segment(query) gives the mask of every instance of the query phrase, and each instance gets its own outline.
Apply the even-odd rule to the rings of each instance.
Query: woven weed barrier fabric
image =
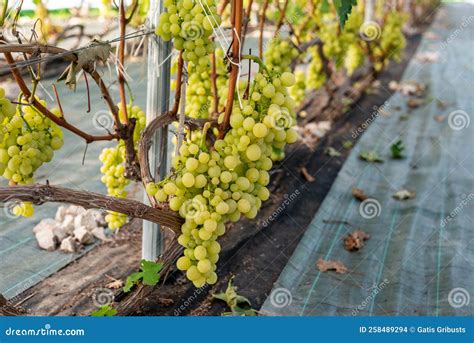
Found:
[[[426,93],[422,98],[409,97],[397,91],[385,105],[372,114],[369,127],[355,146],[332,187],[297,248],[262,307],[262,312],[267,315],[294,315],[298,316],[321,315],[391,315],[474,315],[474,310],[474,253],[474,123],[470,123],[474,108],[474,45],[474,5],[462,4],[446,4],[439,9],[434,22],[423,38],[416,57],[410,63],[403,77],[403,81],[415,80],[418,84],[427,85]],[[362,230],[371,236],[360,250],[352,252],[345,249],[344,237],[356,230]],[[340,261],[348,270],[322,271],[317,265],[319,259],[326,261]],[[404,144],[403,159],[392,159],[391,146],[400,139]],[[360,152],[374,151],[384,162],[372,163],[360,159]],[[401,189],[414,192],[414,198],[398,201],[392,196]],[[369,198],[363,202],[354,198],[351,191],[354,186],[361,189]],[[419,107],[409,108],[409,101],[418,102]],[[354,136],[360,132],[354,128]]]

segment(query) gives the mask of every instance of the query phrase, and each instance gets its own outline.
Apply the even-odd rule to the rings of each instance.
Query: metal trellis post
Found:
[[[163,113],[168,109],[170,94],[170,61],[171,45],[160,38],[152,35],[149,39],[148,52],[148,67],[147,96],[146,115],[147,123]],[[142,248],[142,259],[155,260],[162,252],[164,248],[163,237],[159,224],[143,221]],[[152,172],[159,169],[159,173],[155,173],[155,178],[159,174],[162,178],[167,172],[168,142],[168,128],[159,129],[154,138],[150,151],[150,168]],[[164,11],[164,0],[150,0],[149,19],[150,28],[154,29],[158,22],[159,14]],[[148,202],[147,196],[145,194],[145,202]]]

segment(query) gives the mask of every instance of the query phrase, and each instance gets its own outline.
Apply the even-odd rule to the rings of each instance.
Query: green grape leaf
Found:
[[[141,278],[142,274],[141,272],[137,272],[129,275],[127,278],[124,286],[123,289],[124,292],[129,292],[134,285],[138,283],[138,282]]]
[[[396,143],[392,144],[390,148],[391,152],[392,158],[397,159],[401,159],[404,157],[403,152],[403,151],[405,148],[402,141],[400,140],[399,139]]]
[[[133,286],[137,284],[141,280],[143,284],[150,286],[154,286],[159,282],[160,278],[160,272],[164,266],[160,263],[154,262],[153,261],[141,260],[140,265],[140,271],[133,273],[128,276],[123,289],[124,292],[129,292]]]
[[[334,0],[334,5],[336,9],[336,11],[338,15],[341,27],[344,28],[344,26],[349,17],[350,14],[352,10],[352,7],[356,5],[357,4],[357,0]]]
[[[97,310],[92,312],[91,316],[95,317],[114,316],[117,314],[117,310],[113,308],[112,308],[110,304],[107,304],[102,306]]]
[[[151,261],[143,260],[141,262],[142,278],[142,282],[146,285],[153,286],[157,284],[159,282],[160,278],[160,272],[162,269],[163,265],[160,263],[156,263]]]

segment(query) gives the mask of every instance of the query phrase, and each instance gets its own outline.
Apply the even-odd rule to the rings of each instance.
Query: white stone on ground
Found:
[[[93,243],[94,239],[93,235],[83,226],[79,227],[74,229],[74,236],[79,242],[80,243],[86,245]]]
[[[64,220],[61,225],[69,235],[72,235],[74,230],[74,218],[73,216],[68,214],[68,215],[65,216]]]
[[[42,219],[33,229],[33,231],[35,234],[45,229],[49,229],[51,230],[55,227],[61,225],[56,220],[47,218],[49,219]]]
[[[56,249],[57,239],[52,229],[45,229],[38,231],[35,235],[37,241],[40,248],[49,251],[53,251]]]
[[[76,252],[76,243],[74,237],[70,236],[61,241],[60,250],[67,253],[72,253]]]

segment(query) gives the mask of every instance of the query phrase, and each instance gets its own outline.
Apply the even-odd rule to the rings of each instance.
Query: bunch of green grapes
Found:
[[[123,141],[120,141],[116,147],[110,148],[105,148],[102,152],[99,158],[103,165],[100,170],[102,173],[101,181],[107,188],[108,195],[120,198],[125,198],[127,194],[125,187],[131,182],[124,176],[125,168],[125,145]],[[119,228],[125,224],[128,220],[127,216],[117,212],[109,211],[105,218],[110,228],[115,229]]]
[[[166,41],[173,39],[174,48],[183,52],[183,61],[192,61],[198,70],[205,71],[209,65],[210,61],[209,54],[214,51],[214,44],[210,38],[214,28],[220,25],[220,18],[217,14],[216,0],[165,0],[165,5],[167,12],[160,14],[159,23],[155,33],[160,36]]]
[[[390,60],[400,61],[401,55],[406,45],[406,40],[403,33],[402,28],[407,17],[395,11],[390,11],[386,16],[380,37],[373,49],[373,53],[378,62],[375,65],[376,70],[381,70],[388,64]]]
[[[188,65],[188,86],[186,89],[186,98],[185,113],[192,118],[208,118],[209,114],[211,90],[211,79],[208,72],[202,72],[197,70],[194,64],[191,61]]]
[[[307,85],[307,77],[304,71],[298,69],[295,73],[295,79],[296,79],[295,83],[292,87],[291,86],[289,91],[291,95],[295,102],[296,106],[299,106],[305,98]]]
[[[290,70],[291,63],[295,58],[299,56],[298,50],[293,46],[289,39],[284,39],[280,37],[276,37],[270,41],[266,47],[264,55],[265,62],[268,67],[272,68],[272,70],[278,73],[282,73]]]
[[[309,53],[311,57],[310,63],[308,64],[307,77],[307,88],[310,90],[315,90],[320,88],[326,81],[326,75],[323,69],[323,64],[316,48],[314,47],[309,49]]]
[[[131,182],[124,176],[126,159],[126,149],[124,140],[119,140],[117,147],[104,148],[99,158],[103,165],[100,170],[103,175],[100,180],[107,188],[108,195],[124,199],[127,195],[126,186]],[[138,149],[138,143],[141,133],[145,127],[146,123],[146,117],[144,112],[137,106],[127,105],[127,115],[129,119],[134,118],[136,121],[133,137],[135,148]],[[113,211],[109,211],[105,219],[111,229],[117,229],[124,225],[128,219],[126,215]],[[122,110],[119,103],[119,118],[123,118],[125,114]]]
[[[354,71],[360,67],[364,62],[365,60],[365,56],[364,51],[360,45],[360,44],[355,43],[350,45],[349,46],[346,53],[346,54],[344,58],[344,66],[347,71],[348,75],[352,75]]]
[[[268,199],[270,194],[266,187],[269,182],[269,171],[273,166],[272,157],[280,158],[275,153],[275,149],[282,150],[286,143],[296,142],[297,134],[293,127],[295,123],[294,102],[286,90],[296,82],[293,74],[286,72],[279,76],[257,73],[251,85],[249,99],[242,99],[242,104],[236,99],[230,119],[230,129],[222,140],[217,140],[209,151],[205,143],[206,128],[202,131],[187,132],[187,136],[179,150],[179,154],[173,158],[173,176],[159,183],[147,185],[146,191],[160,202],[168,202],[171,209],[178,212],[185,220],[178,241],[185,249],[184,255],[177,260],[177,268],[186,272],[186,276],[197,287],[201,287],[205,284],[213,284],[217,281],[216,266],[221,248],[216,239],[225,233],[225,223],[229,221],[238,221],[242,214],[248,218],[255,218],[262,202]],[[246,88],[246,83],[241,83],[238,88]],[[219,121],[223,119],[221,114]]]
[[[63,144],[63,134],[60,128],[48,118],[43,115],[33,106],[26,106],[18,105],[15,111],[15,106],[6,98],[4,90],[0,88],[0,126],[3,130],[0,133],[0,173],[5,179],[9,180],[10,185],[22,184],[23,185],[30,184],[34,182],[33,176],[35,171],[45,163],[51,161],[55,151],[61,148]],[[34,211],[31,203],[24,202],[13,209],[14,214],[28,217],[33,215]],[[56,115],[60,115],[58,110],[55,109],[51,111]],[[46,106],[46,102],[41,100],[41,105]]]
[[[207,119],[212,111],[213,101],[212,87],[211,82],[212,82],[211,77],[208,71],[204,72],[197,69],[193,62],[188,62],[188,86],[186,89],[186,101],[185,112],[189,117]],[[217,90],[223,92],[227,91],[227,85],[228,75],[224,61],[224,54],[222,49],[216,49],[215,57],[216,63],[216,82]],[[221,93],[219,98],[225,98],[225,93]]]

